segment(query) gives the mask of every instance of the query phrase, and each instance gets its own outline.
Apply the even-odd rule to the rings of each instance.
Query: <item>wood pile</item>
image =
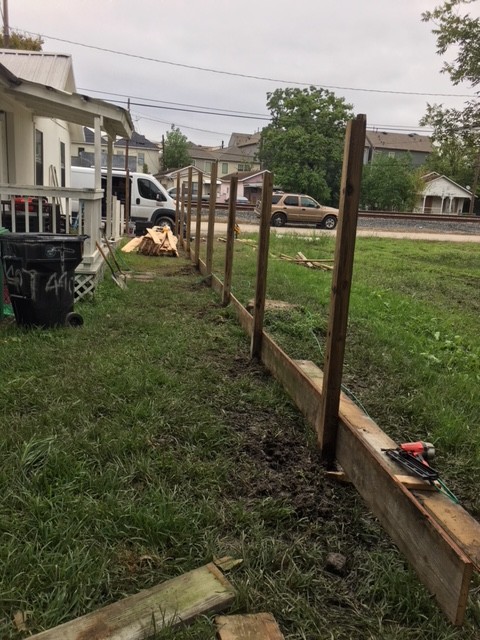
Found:
[[[168,226],[162,227],[155,227],[147,229],[146,235],[141,237],[136,237],[126,244],[122,249],[123,252],[131,252],[135,251],[144,255],[158,256],[163,255],[178,257],[177,243],[177,239]]]
[[[312,259],[306,258],[304,254],[300,252],[298,252],[295,257],[292,257],[284,254],[280,254],[280,259],[300,264],[309,268],[313,268],[320,269],[327,271],[333,271],[333,265],[327,263],[335,261],[332,259]]]

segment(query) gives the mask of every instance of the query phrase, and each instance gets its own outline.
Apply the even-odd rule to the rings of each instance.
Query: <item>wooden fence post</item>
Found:
[[[266,289],[268,258],[272,199],[273,181],[273,176],[271,172],[265,171],[263,179],[262,200],[257,263],[257,272],[253,316],[253,322],[251,344],[251,357],[259,359],[261,355]]]
[[[198,268],[199,262],[200,246],[201,224],[202,205],[203,185],[203,173],[200,171],[198,171],[198,183],[197,198],[196,221],[195,237],[194,252],[194,263]]]
[[[191,225],[191,220],[192,198],[192,178],[193,168],[190,166],[188,170],[188,182],[187,205],[186,233],[186,238],[185,249],[188,255],[190,255],[190,247]]]
[[[227,306],[230,300],[231,284],[232,279],[233,263],[234,242],[235,232],[236,202],[238,182],[238,176],[232,176],[230,180],[230,190],[227,227],[226,250],[222,302],[223,306]]]
[[[216,161],[212,164],[210,184],[210,197],[209,208],[208,227],[207,236],[206,259],[206,267],[207,277],[212,275],[213,263],[214,226],[215,222],[216,196],[216,188],[218,168],[218,161]]]
[[[180,215],[179,238],[180,245],[183,249],[185,245],[184,236],[184,231],[183,233],[184,228],[185,208],[185,185],[186,184],[182,183],[181,190],[181,200]]]
[[[179,236],[180,232],[180,200],[181,196],[180,191],[180,172],[177,172],[176,191],[176,196],[175,225],[175,235]]]
[[[362,173],[366,126],[366,116],[360,113],[355,120],[349,121],[346,133],[340,196],[339,214],[331,292],[324,367],[321,409],[317,429],[318,442],[324,459],[331,461],[335,459],[339,408],[350,295]]]

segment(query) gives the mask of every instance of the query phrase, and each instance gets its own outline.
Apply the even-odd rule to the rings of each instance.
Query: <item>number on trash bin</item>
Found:
[[[73,289],[73,283],[72,279],[68,277],[67,271],[60,274],[55,272],[51,274],[51,275],[47,281],[45,287],[45,292],[49,293],[54,291],[57,298],[62,291],[67,291],[72,293]]]

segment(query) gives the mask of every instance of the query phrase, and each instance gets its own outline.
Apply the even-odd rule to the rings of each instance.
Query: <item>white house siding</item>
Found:
[[[34,153],[33,138],[34,126],[32,114],[26,110],[17,108],[16,113],[12,114],[13,127],[10,131],[8,144],[9,158],[9,182],[19,184],[34,184]]]
[[[68,126],[66,122],[38,117],[34,119],[34,128],[43,132],[44,151],[43,164],[43,184],[46,186],[54,186],[50,170],[50,166],[54,166],[57,174],[58,183],[61,187],[61,158],[60,145],[63,141],[65,145],[65,186],[70,186],[70,142]],[[33,169],[35,172],[35,167],[33,162]]]

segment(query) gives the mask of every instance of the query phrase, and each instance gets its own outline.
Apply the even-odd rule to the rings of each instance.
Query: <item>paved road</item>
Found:
[[[357,229],[357,237],[372,237],[406,239],[459,242],[469,242],[480,243],[480,234],[465,234],[417,231],[402,230],[390,231],[371,229]],[[335,231],[330,231],[312,228],[290,227],[283,227],[279,228],[271,228],[271,232],[280,235],[287,234],[309,236],[317,236],[324,235],[331,236],[335,235]],[[258,224],[246,223],[239,221],[241,233],[258,233]],[[215,221],[215,235],[220,236],[225,235],[227,230],[227,223]],[[207,223],[202,222],[201,229],[202,235],[206,235],[207,231]]]

